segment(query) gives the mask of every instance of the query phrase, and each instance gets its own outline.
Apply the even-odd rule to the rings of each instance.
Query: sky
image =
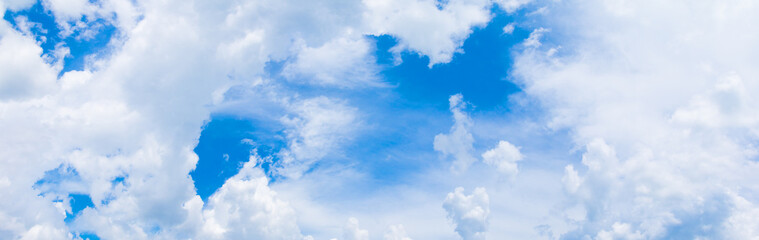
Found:
[[[313,0],[0,0],[0,239],[140,239],[455,240],[514,239],[759,239],[759,87],[758,2],[747,0]]]

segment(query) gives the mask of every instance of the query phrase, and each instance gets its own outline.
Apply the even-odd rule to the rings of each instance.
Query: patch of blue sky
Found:
[[[43,55],[54,56],[54,53],[59,46],[64,46],[69,48],[69,54],[63,58],[63,67],[59,76],[69,71],[76,70],[83,70],[86,66],[87,58],[91,56],[97,58],[105,56],[110,53],[108,46],[112,38],[118,34],[117,28],[108,21],[100,18],[91,19],[91,17],[83,16],[79,20],[86,24],[85,30],[76,30],[71,34],[67,36],[63,35],[59,26],[51,11],[45,8],[41,1],[38,1],[30,8],[15,12],[7,10],[4,15],[4,20],[8,21],[15,29],[23,32],[24,27],[19,24],[25,23],[30,26],[29,31],[38,42],[43,51]],[[95,31],[86,33],[83,31]]]
[[[54,17],[50,11],[44,8],[41,2],[38,1],[30,8],[15,12],[6,9],[4,16],[4,20],[8,21],[16,30],[23,32],[24,26],[20,25],[24,20],[33,26],[29,29],[33,35],[33,36],[43,50],[43,54],[51,54],[55,49],[57,44],[62,41],[60,34],[60,31]]]
[[[70,209],[65,212],[64,222],[67,224],[72,224],[82,211],[87,208],[96,208],[84,185],[82,185],[82,180],[75,168],[63,164],[56,168],[45,172],[42,178],[34,183],[34,188],[40,191],[40,195],[54,198],[53,202],[66,202]],[[80,236],[83,239],[99,239],[95,234],[89,233],[80,233],[72,232],[72,234]]]
[[[428,69],[429,58],[413,52],[401,52],[402,64],[393,67],[394,57],[387,51],[397,43],[395,39],[389,36],[383,36],[377,37],[377,56],[379,64],[389,66],[382,73],[385,79],[390,83],[398,86],[396,90],[404,100],[423,106],[431,104],[444,109],[448,107],[447,99],[450,95],[461,93],[467,101],[482,110],[490,110],[496,108],[508,108],[508,95],[521,91],[519,87],[508,80],[508,71],[512,62],[511,55],[512,47],[520,43],[529,36],[530,30],[526,29],[516,28],[513,33],[507,34],[503,33],[503,27],[515,20],[519,15],[509,15],[499,12],[486,27],[479,29],[474,29],[473,33],[466,39],[462,48],[463,52],[454,55],[451,62],[443,64],[437,64]],[[495,12],[501,11],[494,7]]]
[[[81,183],[82,182],[81,178],[75,168],[69,166],[64,164],[62,164],[54,169],[46,171],[41,179],[36,182],[33,187],[39,191],[43,195],[48,193],[59,194],[64,193],[64,194],[72,192],[75,193],[84,193],[86,190]]]
[[[71,208],[71,212],[67,212],[66,215],[65,222],[69,223],[75,219],[81,211],[88,207],[94,208],[94,204],[90,196],[87,194],[72,193],[68,195],[69,201]]]
[[[406,180],[401,177],[442,162],[432,147],[432,142],[436,134],[447,132],[452,124],[451,114],[448,109],[448,99],[451,94],[463,93],[465,100],[473,104],[475,112],[496,112],[501,115],[513,110],[508,96],[521,92],[517,85],[509,81],[512,48],[528,37],[531,30],[517,27],[512,33],[503,33],[503,27],[515,21],[521,13],[509,15],[495,8],[496,15],[487,26],[474,29],[470,37],[464,42],[461,53],[455,54],[451,62],[428,67],[428,58],[413,52],[401,52],[402,63],[395,65],[393,53],[388,52],[398,41],[390,35],[372,37],[376,45],[375,57],[381,69],[380,77],[394,87],[345,90],[319,86],[306,86],[298,83],[282,86],[305,97],[324,95],[348,100],[351,106],[359,108],[367,128],[342,149],[343,153],[328,156],[322,164],[339,163],[350,163],[356,170],[369,174],[376,184],[395,184]],[[215,114],[202,131],[198,146],[195,150],[199,157],[198,165],[191,175],[201,197],[205,199],[222,186],[225,180],[237,173],[242,163],[248,160],[252,145],[242,143],[244,139],[249,139],[256,143],[260,155],[264,157],[273,155],[286,145],[283,126],[260,115],[225,111],[225,114]],[[272,62],[267,65],[268,77],[277,78],[284,62]],[[245,90],[233,89],[226,94],[232,97],[244,98]],[[277,113],[277,109],[266,112]]]
[[[465,42],[462,48],[463,52],[455,54],[451,62],[428,67],[429,58],[413,52],[401,52],[402,64],[394,65],[394,56],[389,51],[398,41],[390,36],[375,37],[377,63],[385,67],[381,73],[384,80],[397,87],[386,89],[390,92],[376,91],[374,95],[351,98],[351,102],[365,113],[370,130],[358,138],[346,151],[349,158],[366,160],[357,162],[356,168],[371,175],[379,183],[393,184],[407,181],[403,177],[423,169],[442,164],[432,146],[434,136],[440,133],[447,133],[453,122],[448,104],[448,97],[459,92],[474,108],[468,109],[472,115],[485,112],[501,115],[507,114],[513,109],[508,96],[520,92],[520,88],[509,80],[508,71],[512,62],[511,55],[512,47],[520,43],[528,36],[530,31],[517,28],[512,34],[503,34],[503,27],[514,21],[519,15],[508,15],[494,8],[497,14],[486,27],[475,29]]]
[[[82,184],[82,180],[75,168],[63,164],[56,168],[45,172],[42,178],[35,182],[34,188],[41,192],[41,195],[52,194],[62,196],[67,196],[67,200],[71,204],[72,212],[66,214],[66,222],[70,222],[76,215],[80,211],[87,207],[95,207],[90,197],[86,193],[86,189]]]
[[[96,234],[92,233],[88,233],[84,232],[86,233],[79,233],[78,236],[83,240],[100,240],[100,239]]]
[[[263,128],[254,120],[233,116],[217,114],[203,128],[198,144],[194,150],[199,157],[196,167],[190,174],[194,182],[198,194],[204,201],[225,183],[227,179],[237,174],[244,163],[248,161],[253,150],[262,156],[273,156],[284,144],[283,139],[278,137],[277,128]],[[268,171],[269,165],[263,164],[264,171]]]

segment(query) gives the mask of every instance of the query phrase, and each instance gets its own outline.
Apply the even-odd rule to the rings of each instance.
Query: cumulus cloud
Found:
[[[18,32],[13,30],[5,20],[0,23],[0,65],[3,66],[3,71],[0,71],[0,100],[19,100],[41,96],[55,89],[56,85],[55,81],[58,66],[48,64],[45,58],[41,57],[42,53],[42,48],[38,46],[35,40]]]
[[[551,32],[534,30],[545,38],[561,36],[561,46],[542,43],[531,35],[524,44],[536,49],[527,49],[517,57],[514,72],[528,94],[538,100],[547,111],[547,127],[557,130],[567,130],[582,153],[582,166],[567,165],[563,179],[567,192],[566,206],[574,209],[578,204],[585,216],[568,221],[570,229],[562,234],[562,238],[626,238],[633,239],[700,238],[732,238],[722,227],[731,219],[739,219],[735,209],[751,212],[750,207],[741,204],[732,194],[748,199],[758,190],[750,183],[756,181],[756,146],[757,134],[756,109],[748,103],[752,98],[748,92],[757,92],[757,71],[746,63],[755,61],[757,54],[753,43],[759,35],[745,32],[755,19],[756,4],[743,1],[707,1],[695,6],[687,2],[625,1],[591,1],[583,4],[559,3],[550,6],[562,9],[563,13],[554,12],[542,18],[545,29],[550,28]],[[565,24],[567,19],[574,19],[572,26]],[[738,33],[742,38],[725,38]]]
[[[494,148],[489,150],[482,154],[483,161],[487,164],[495,167],[500,172],[504,174],[512,176],[518,174],[517,161],[522,161],[523,156],[517,147],[506,141],[499,141],[498,145]]]
[[[104,239],[262,238],[267,239],[301,239],[292,210],[267,187],[268,181],[257,168],[247,165],[204,204],[198,197],[188,174],[195,166],[198,158],[193,151],[204,122],[208,120],[213,104],[225,101],[219,95],[234,85],[251,85],[264,77],[266,63],[286,61],[287,72],[320,84],[344,88],[374,83],[369,46],[363,35],[391,34],[400,41],[394,52],[409,51],[429,56],[431,65],[450,61],[474,27],[483,26],[490,20],[491,1],[450,1],[440,9],[431,1],[369,1],[331,2],[303,1],[198,1],[191,4],[181,1],[151,1],[111,0],[95,2],[73,0],[45,0],[41,5],[53,15],[63,38],[85,37],[98,30],[96,22],[116,26],[115,33],[103,56],[85,58],[85,69],[61,73],[60,63],[43,56],[39,43],[15,30],[5,20],[0,23],[0,116],[1,148],[0,189],[8,194],[0,203],[0,238],[68,238],[71,232],[92,232]],[[357,110],[345,102],[326,97],[304,98],[283,95],[292,93],[274,92],[269,95],[287,99],[280,102],[288,112],[287,117],[273,116],[287,127],[287,150],[282,152],[285,165],[292,163],[295,176],[350,138],[351,128],[357,121]],[[45,194],[32,187],[46,172],[60,166],[69,166],[78,171],[80,190],[92,198],[94,206],[83,210],[73,222],[65,223],[60,197],[67,193]],[[0,1],[0,10],[18,11],[31,7],[34,1]],[[333,51],[343,54],[351,58],[334,57]],[[314,63],[321,63],[328,68],[319,70]],[[345,67],[346,61],[356,65]]]
[[[490,206],[488,194],[484,188],[475,188],[471,195],[465,195],[463,187],[459,187],[447,195],[444,201],[443,206],[447,213],[448,218],[452,221],[455,226],[455,230],[463,240],[484,239],[488,228],[488,220],[490,212]]]
[[[372,48],[367,40],[363,37],[358,39],[337,38],[319,47],[306,47],[299,51],[295,61],[284,68],[283,75],[292,80],[310,82],[319,85],[323,85],[353,88],[351,87],[383,86],[377,75],[379,71],[373,56]]]
[[[5,0],[7,1],[0,2],[0,10],[2,10],[4,16],[6,9],[14,11],[16,11],[28,8],[32,6],[35,2],[34,0]]]
[[[351,217],[352,218],[349,218],[345,225],[343,229],[343,236],[344,240],[367,240],[369,239],[369,235],[368,231],[364,229],[360,229],[359,225],[359,221],[355,218]]]
[[[496,3],[498,3],[500,7],[509,13],[512,13],[524,5],[528,4],[532,2],[532,0],[495,0]]]
[[[474,139],[470,131],[473,124],[471,119],[465,111],[467,103],[463,101],[463,96],[460,94],[454,94],[449,99],[449,108],[453,115],[454,120],[454,124],[451,128],[449,134],[439,134],[435,136],[433,144],[435,150],[440,152],[446,156],[453,156],[454,160],[451,170],[457,172],[465,171],[477,159],[472,155]]]
[[[49,10],[55,14],[56,19],[63,22],[70,21],[76,21],[83,15],[89,15],[97,9],[95,5],[90,2],[86,0],[47,0],[43,2]]]
[[[276,193],[268,187],[268,179],[260,168],[255,166],[258,162],[253,160],[246,163],[237,175],[227,180],[223,186],[209,198],[206,209],[203,210],[204,223],[202,227],[203,232],[216,239],[303,239],[296,221],[295,212],[288,203],[278,198]]]
[[[568,191],[570,193],[575,193],[581,184],[582,179],[579,176],[577,171],[575,170],[573,165],[566,165],[565,168],[564,176],[562,177],[562,181],[564,184],[564,189]]]
[[[751,239],[759,236],[759,207],[756,206],[757,204],[734,194],[729,194],[735,207],[733,208],[729,218],[725,220],[723,224],[718,227],[723,228],[722,232],[726,238],[737,239]]]
[[[384,235],[384,240],[412,240],[409,236],[408,238],[405,228],[401,225],[390,225],[388,229]]]
[[[364,2],[369,10],[364,19],[374,34],[389,34],[398,37],[401,42],[392,49],[396,54],[407,49],[429,57],[429,67],[439,63],[446,63],[451,61],[454,53],[459,52],[464,40],[472,33],[471,27],[483,27],[490,19],[489,9],[491,2],[487,0],[476,0],[472,1],[458,0],[445,1],[440,9],[435,1],[417,0],[410,1],[396,0],[365,0]]]
[[[610,230],[602,230],[596,235],[595,239],[602,240],[608,240],[621,239],[630,240],[641,239],[645,239],[640,232],[636,231],[637,232],[631,232],[631,228],[630,224],[624,223],[615,222],[612,226]]]

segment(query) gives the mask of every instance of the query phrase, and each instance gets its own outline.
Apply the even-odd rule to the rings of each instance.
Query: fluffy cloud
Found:
[[[203,212],[204,221],[203,231],[217,239],[303,239],[297,224],[294,210],[285,202],[277,198],[276,193],[268,188],[268,179],[260,168],[256,167],[257,161],[248,161],[237,175],[231,178],[215,193],[210,197],[206,208]]]
[[[375,61],[370,43],[364,38],[355,39],[337,38],[319,47],[314,48],[310,47],[306,47],[298,52],[296,61],[286,66],[283,71],[283,75],[289,79],[302,81],[305,79],[314,84],[351,88],[352,87],[381,86],[377,75],[379,70],[375,63]]]
[[[439,63],[445,63],[449,62],[471,32],[471,28],[477,26],[484,26],[490,19],[489,8],[492,2],[485,0],[466,1],[462,0],[454,0],[442,2],[440,7],[436,1],[424,0],[405,1],[401,0],[365,0],[364,2],[369,10],[365,20],[373,33],[380,34],[390,34],[400,39],[400,43],[391,50],[397,53],[404,50],[412,50],[430,58],[429,66]]]
[[[550,30],[543,28],[539,28],[532,31],[529,36],[525,41],[524,39],[523,45],[526,47],[538,47],[542,45],[540,41],[544,34],[550,31]]]
[[[0,71],[0,100],[10,100],[25,99],[33,97],[38,97],[51,91],[55,88],[55,83],[57,67],[48,65],[47,61],[42,56],[42,48],[38,46],[35,40],[18,32],[13,30],[5,20],[0,23],[0,65],[3,66],[3,71]]]
[[[759,208],[753,203],[744,198],[730,193],[734,207],[730,216],[720,227],[724,228],[724,236],[733,239],[755,239],[759,234]]]
[[[55,14],[56,19],[62,22],[71,21],[76,21],[83,15],[89,15],[97,9],[95,5],[86,0],[47,0],[43,2],[50,11]]]
[[[515,24],[514,23],[511,23],[507,24],[507,25],[503,27],[503,30],[502,28],[504,34],[512,34],[515,28]]]
[[[432,1],[324,1],[152,1],[108,0],[99,2],[48,0],[41,4],[55,16],[62,38],[85,36],[99,29],[92,24],[98,21],[116,26],[116,33],[101,58],[86,57],[84,69],[59,74],[62,55],[51,61],[33,39],[15,30],[5,21],[0,22],[0,113],[1,150],[0,189],[8,195],[0,202],[0,238],[69,238],[70,232],[92,232],[104,239],[254,238],[273,239],[296,239],[302,237],[295,223],[293,211],[268,188],[268,180],[254,167],[247,165],[204,204],[198,197],[188,174],[195,166],[198,157],[192,151],[204,122],[208,119],[213,104],[225,101],[219,94],[234,85],[252,85],[263,78],[267,62],[284,62],[287,73],[327,86],[350,87],[375,84],[365,35],[390,34],[401,42],[394,50],[418,52],[430,57],[430,64],[448,62],[475,26],[484,26],[490,19],[491,1],[450,1],[440,8]],[[268,96],[287,99],[279,101],[290,114],[285,117],[273,116],[287,126],[288,145],[284,162],[296,176],[350,137],[351,126],[358,121],[358,112],[347,103],[327,97],[303,98],[282,95],[294,94],[273,88]],[[65,189],[50,195],[32,187],[49,170],[62,166],[76,169],[78,190],[92,198],[94,206],[83,210],[73,223],[65,223]],[[21,10],[30,7],[33,1],[1,1],[0,9]],[[349,49],[350,58],[333,57],[334,49]],[[329,68],[319,70],[314,63],[322,63]],[[357,65],[345,66],[346,61]]]
[[[504,174],[513,176],[518,173],[517,162],[522,160],[523,156],[517,147],[506,141],[499,141],[498,145],[494,148],[489,150],[482,154],[483,161],[487,164],[495,167],[500,172]]]
[[[9,10],[15,11],[23,9],[25,9],[32,6],[35,2],[34,0],[8,0],[0,2],[0,11],[1,9],[4,15],[6,11],[6,9]]]
[[[359,226],[359,222],[356,218],[350,217],[352,218],[349,218],[344,228],[343,236],[344,240],[368,240],[369,238],[369,234],[367,230],[362,229],[361,230]]]
[[[411,238],[407,236],[405,229],[402,225],[390,225],[386,233],[384,235],[384,240],[412,240]]]
[[[495,0],[495,1],[501,8],[510,13],[512,13],[524,5],[532,2],[532,0]]]
[[[465,195],[463,187],[459,187],[447,195],[443,204],[443,207],[448,214],[448,218],[452,221],[455,226],[455,230],[463,240],[481,239],[485,239],[485,235],[488,227],[488,219],[490,212],[490,206],[488,194],[484,188],[475,188],[471,195]]]
[[[570,2],[555,3],[550,6],[562,9],[563,13],[542,17],[544,27],[552,32],[536,30],[545,38],[562,37],[560,46],[538,41],[532,35],[525,43],[529,48],[517,57],[514,72],[528,94],[538,100],[547,111],[547,125],[552,129],[569,131],[575,144],[584,151],[580,167],[573,164],[566,167],[564,181],[568,196],[564,205],[567,209],[580,209],[584,216],[567,220],[572,229],[562,234],[562,238],[621,238],[625,239],[698,238],[731,238],[731,233],[724,226],[748,220],[735,211],[752,212],[751,207],[736,199],[750,199],[758,189],[751,183],[756,181],[756,141],[759,137],[756,118],[757,111],[749,102],[753,100],[749,92],[758,91],[757,71],[747,63],[756,61],[757,49],[752,42],[759,38],[757,34],[745,31],[757,19],[753,12],[759,5],[746,1],[706,1],[695,5],[685,1],[664,2],[650,1],[592,1],[581,4]],[[574,24],[568,25],[566,19],[573,19]],[[741,38],[724,37],[741,34]]]
[[[640,232],[636,231],[635,233],[631,232],[631,228],[630,224],[615,222],[612,226],[611,230],[607,231],[603,230],[596,235],[595,239],[600,240],[606,240],[623,239],[628,240],[645,239]]]
[[[454,157],[454,162],[451,167],[452,171],[459,172],[465,171],[470,165],[476,161],[476,158],[472,155],[474,139],[472,135],[469,131],[473,124],[471,119],[465,111],[467,103],[463,101],[463,97],[460,93],[449,97],[449,108],[453,115],[454,120],[454,124],[451,128],[449,134],[439,134],[435,136],[433,144],[435,150],[441,152],[446,156],[450,155]]]

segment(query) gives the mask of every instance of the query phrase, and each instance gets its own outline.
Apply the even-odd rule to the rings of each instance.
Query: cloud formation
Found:
[[[384,235],[384,240],[412,240],[411,238],[407,236],[407,234],[403,225],[390,225],[388,229]]]
[[[757,91],[757,72],[746,64],[757,59],[752,42],[759,34],[744,31],[756,17],[751,13],[758,5],[744,1],[707,1],[697,4],[681,1],[670,2],[640,1],[590,1],[578,6],[568,2],[549,5],[564,12],[541,17],[551,32],[542,32],[544,38],[562,39],[560,43],[549,41],[538,44],[535,32],[523,44],[536,50],[526,49],[516,60],[514,71],[524,86],[527,94],[537,99],[547,112],[547,126],[553,129],[569,131],[574,143],[582,154],[581,164],[567,164],[563,180],[568,197],[562,205],[566,212],[578,212],[577,216],[565,220],[570,229],[561,234],[561,238],[636,239],[702,238],[731,238],[740,226],[748,226],[749,222],[739,223],[729,220],[750,210],[739,202],[752,200],[757,189],[748,183],[756,180],[756,150],[757,131],[756,110],[747,103],[752,98],[746,93]],[[564,19],[575,19],[571,27]],[[736,33],[742,38],[728,38]]]
[[[433,236],[479,239],[509,232],[513,229],[488,229],[489,222],[510,223],[517,221],[508,207],[525,206],[525,212],[549,209],[534,229],[512,230],[524,236],[542,235],[550,239],[669,239],[673,238],[750,239],[758,236],[759,208],[757,202],[759,121],[757,56],[759,35],[754,30],[759,4],[743,0],[711,1],[638,1],[420,0],[306,1],[284,0],[242,1],[62,0],[1,0],[0,14],[0,179],[0,228],[0,239],[76,239],[91,233],[103,239],[313,239],[312,235],[368,240],[370,230],[392,240],[432,236],[449,218],[455,230]],[[406,134],[425,138],[354,146],[354,140],[382,135],[360,136],[365,130],[384,123],[367,122],[367,116],[401,105],[415,105],[383,75],[385,67],[397,67],[416,56],[430,72],[456,60],[470,35],[490,25],[497,14],[508,14],[508,24],[496,26],[501,38],[513,42],[513,65],[504,66],[504,79],[514,82],[521,91],[491,109],[474,109],[457,93],[448,99],[453,122],[448,132],[437,127]],[[199,159],[194,150],[203,127],[218,113],[247,113],[281,145],[262,158],[255,153],[205,203],[197,194],[189,174]],[[425,210],[430,220],[420,224],[358,203],[335,207],[334,198],[361,199],[400,191],[409,195],[391,207],[427,206],[431,197],[438,212]],[[378,66],[374,36],[390,35],[396,45],[388,47],[396,66]],[[499,134],[516,121],[530,127],[521,139],[505,141]],[[285,199],[279,193],[296,191],[287,186],[311,186],[309,199]],[[408,145],[397,153],[344,154],[360,147],[380,151],[391,145]],[[374,91],[393,104],[377,107],[360,100]],[[300,212],[320,216],[320,225],[299,226]],[[461,187],[448,194],[440,210],[438,198],[455,186],[483,186],[466,195]],[[525,196],[550,195],[550,200],[534,201],[509,194],[524,190]],[[360,228],[356,217],[343,224],[347,212],[362,219],[374,219]],[[74,206],[73,195],[89,197],[87,206]],[[428,160],[438,152],[448,160],[444,165]],[[567,140],[572,149],[558,148],[554,142]],[[95,41],[106,42],[90,49],[77,48]],[[320,183],[296,184],[299,179],[320,179]],[[476,144],[486,137],[497,144],[484,146]],[[507,184],[493,179],[505,175],[514,179]],[[421,149],[410,143],[422,141],[427,145]],[[401,116],[388,121],[411,122]],[[82,61],[81,66],[69,67],[73,60]]]
[[[359,226],[359,222],[356,218],[350,217],[352,218],[349,218],[343,230],[343,239],[346,240],[368,240],[369,238],[369,234],[367,230],[362,229],[361,230]]]
[[[317,2],[287,1],[207,2],[105,0],[101,2],[46,0],[39,6],[52,14],[61,39],[89,40],[105,26],[114,26],[114,35],[103,49],[92,49],[105,54],[82,56],[84,63],[81,69],[61,73],[61,64],[66,61],[68,47],[64,40],[56,40],[54,49],[43,49],[35,39],[43,33],[24,28],[14,29],[7,20],[0,23],[0,62],[3,66],[0,76],[0,131],[4,132],[0,176],[0,189],[11,194],[0,202],[1,238],[69,238],[68,234],[93,233],[103,238],[166,239],[195,237],[186,229],[202,220],[206,236],[280,238],[300,238],[290,210],[272,210],[284,206],[266,187],[267,181],[247,166],[237,177],[230,179],[208,203],[199,202],[188,173],[195,167],[198,158],[192,151],[204,122],[208,120],[214,104],[223,103],[231,86],[249,86],[265,88],[270,101],[279,104],[291,114],[272,116],[289,127],[287,152],[294,159],[305,159],[305,164],[288,165],[277,171],[299,174],[312,162],[339,146],[351,134],[348,126],[357,121],[356,110],[336,99],[325,97],[294,97],[279,88],[277,81],[264,75],[267,62],[282,62],[287,76],[297,77],[310,84],[347,88],[378,85],[366,35],[388,34],[400,40],[394,52],[411,51],[430,57],[430,65],[449,62],[475,27],[485,25],[490,19],[490,1],[450,1],[440,9],[431,1],[402,2],[387,1]],[[76,168],[84,193],[92,198],[94,206],[84,209],[73,223],[65,224],[65,193],[43,194],[31,187],[48,171],[61,166]],[[0,1],[0,10],[3,14],[30,9],[35,1]],[[235,205],[237,200],[254,200],[248,205]],[[253,214],[254,218],[239,218],[243,214]],[[25,208],[13,207],[24,202]],[[54,54],[43,54],[43,50],[49,50]],[[316,63],[328,68],[315,68]],[[213,209],[231,210],[222,213]]]
[[[463,187],[459,187],[447,195],[444,201],[443,206],[447,213],[448,218],[452,221],[455,226],[455,230],[463,240],[467,240],[484,239],[488,228],[488,220],[490,212],[490,201],[487,193],[484,188],[475,188],[470,195],[465,195]]]
[[[473,123],[471,119],[465,111],[467,103],[463,101],[463,96],[460,94],[454,94],[449,99],[449,108],[453,116],[454,123],[448,134],[439,134],[435,136],[433,144],[435,150],[440,152],[445,156],[453,156],[454,161],[450,169],[455,172],[461,172],[466,170],[470,165],[476,161],[476,158],[472,155],[474,139],[469,129],[472,127]]]
[[[489,150],[482,154],[483,161],[487,164],[495,167],[500,172],[506,175],[512,176],[518,173],[517,162],[522,160],[523,156],[517,147],[506,141],[499,141],[497,146],[494,148]]]

